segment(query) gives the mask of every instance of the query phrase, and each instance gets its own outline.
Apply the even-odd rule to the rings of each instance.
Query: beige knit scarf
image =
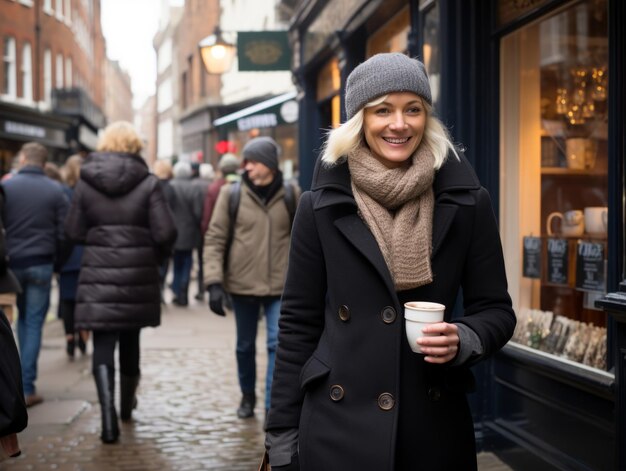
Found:
[[[390,169],[377,160],[367,147],[362,146],[348,155],[348,163],[351,175],[353,193],[362,218],[373,233],[380,248],[398,291],[409,289],[427,284],[432,281],[432,273],[430,261],[432,246],[432,232],[434,201],[432,185],[434,178],[434,155],[425,145],[420,145],[411,158],[411,166]]]

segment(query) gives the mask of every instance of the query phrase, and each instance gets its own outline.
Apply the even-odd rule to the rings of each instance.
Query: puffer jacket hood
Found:
[[[81,167],[81,178],[90,185],[102,193],[112,196],[118,196],[125,195],[133,189],[144,179],[149,175],[149,170],[144,160],[139,156],[133,154],[123,153],[100,152],[90,154]]]

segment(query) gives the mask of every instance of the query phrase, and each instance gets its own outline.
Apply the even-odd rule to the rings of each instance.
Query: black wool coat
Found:
[[[169,253],[176,236],[176,230],[168,207],[157,178],[149,173],[147,165],[140,156],[120,153],[94,153],[87,158],[81,168],[81,174],[64,227],[69,238],[84,245],[76,300],[75,325],[77,329],[100,330],[126,330],[160,325],[159,261],[161,255]]]
[[[473,388],[473,378],[468,364],[458,366],[425,364],[423,356],[410,351],[406,338],[403,315],[403,302],[411,300],[432,301],[446,305],[445,320],[466,324],[478,335],[484,350],[481,360],[497,351],[511,338],[516,321],[509,297],[499,233],[487,191],[482,188],[467,159],[451,156],[436,174],[432,257],[433,283],[397,294],[376,239],[359,216],[351,188],[347,163],[328,168],[317,167],[312,190],[302,195],[293,229],[289,267],[283,296],[270,411],[265,429],[275,433],[287,429],[299,428],[299,459],[301,471],[326,470],[470,470],[476,468],[473,425],[465,394]],[[463,291],[464,316],[452,321],[451,316],[460,287]]]

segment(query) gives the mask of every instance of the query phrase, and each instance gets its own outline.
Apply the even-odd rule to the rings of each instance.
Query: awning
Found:
[[[298,118],[298,104],[296,100],[297,92],[294,91],[277,96],[217,119],[212,123],[215,128],[222,127],[221,129],[245,131],[255,128],[264,128],[273,127],[283,124],[290,124],[296,122]]]

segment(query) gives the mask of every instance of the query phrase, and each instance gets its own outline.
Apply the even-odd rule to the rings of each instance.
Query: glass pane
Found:
[[[511,292],[519,318],[514,341],[557,357],[606,370],[606,329],[604,312],[594,307],[594,303],[606,290],[608,198],[607,117],[607,74],[608,52],[606,0],[573,3],[556,14],[517,31],[504,38],[501,45],[501,176],[501,225]]]
[[[433,105],[436,109],[440,88],[441,62],[440,42],[438,34],[439,28],[439,2],[434,2],[433,6],[425,12],[423,16],[424,20],[423,33],[423,59],[429,78],[433,103]]]

